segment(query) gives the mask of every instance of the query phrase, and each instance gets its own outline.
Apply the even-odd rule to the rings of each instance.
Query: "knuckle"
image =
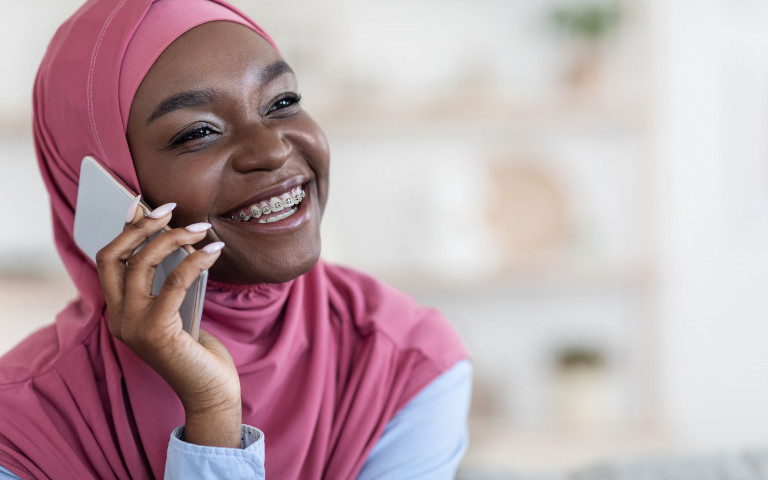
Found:
[[[188,243],[192,234],[181,228],[175,228],[165,232],[160,237],[169,242],[172,246],[177,248]]]
[[[150,227],[156,228],[151,217],[144,216],[135,222],[129,223],[125,225],[126,230],[135,231],[140,231],[145,230]]]
[[[155,225],[147,216],[134,223],[125,224],[123,234],[127,234],[131,237],[140,239],[147,240],[163,226],[159,225]]]
[[[165,284],[166,288],[173,289],[182,289],[186,288],[186,277],[179,271],[179,267],[168,274],[165,280]]]
[[[96,254],[96,263],[98,268],[102,269],[108,264],[113,262],[115,258],[114,252],[110,249],[108,245],[99,250]]]
[[[140,221],[125,224],[123,230],[126,231],[135,231],[140,230],[143,219],[139,220]]]
[[[126,275],[132,274],[145,268],[145,262],[143,261],[141,256],[137,255],[132,257],[130,261],[126,263]]]

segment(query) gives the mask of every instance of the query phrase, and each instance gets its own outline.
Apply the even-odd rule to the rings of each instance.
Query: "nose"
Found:
[[[242,132],[239,141],[240,145],[232,161],[233,168],[239,172],[245,172],[257,170],[273,171],[279,169],[289,158],[293,150],[293,146],[285,131],[277,126],[260,123]]]

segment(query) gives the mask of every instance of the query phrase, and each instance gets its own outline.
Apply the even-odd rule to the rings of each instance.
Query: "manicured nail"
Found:
[[[211,254],[215,253],[221,250],[225,246],[224,242],[218,241],[219,242],[214,242],[209,244],[202,248],[202,251],[206,253]]]
[[[141,195],[137,195],[131,202],[128,208],[126,216],[126,223],[131,223],[134,218],[140,201]]]
[[[205,231],[211,228],[212,224],[205,222],[199,222],[201,223],[197,223],[191,224],[185,227],[185,231],[186,230],[192,233],[197,233]]]
[[[177,205],[176,203],[169,203],[162,205],[157,208],[151,212],[148,216],[154,219],[162,218],[173,210]]]

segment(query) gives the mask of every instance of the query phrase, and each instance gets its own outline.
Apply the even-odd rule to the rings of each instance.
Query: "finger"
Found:
[[[142,195],[137,195],[131,202],[126,213],[126,223],[133,223],[140,219],[139,212],[139,203]]]
[[[124,262],[118,262],[118,263],[107,267],[104,278],[100,276],[100,280],[105,296],[118,301],[121,301],[124,284]],[[143,218],[143,212],[138,208],[141,200],[141,195],[139,194],[131,201],[126,213],[126,223],[134,223]]]
[[[133,222],[125,225],[122,233],[98,252],[96,256],[96,261],[103,292],[109,304],[122,302],[124,287],[125,262],[133,255],[134,251],[152,235],[164,227],[171,219],[170,212],[159,219],[147,217],[145,219],[137,207],[139,202],[133,201],[125,218],[135,209],[133,213]]]
[[[195,244],[202,240],[210,226],[207,222],[191,225],[183,229],[174,229],[166,231],[154,238],[139,251],[134,254],[128,261],[125,268],[125,295],[134,298],[142,298],[151,299],[151,292],[157,266],[170,255],[182,246]]]
[[[219,257],[223,242],[215,242],[205,247],[210,247],[207,252],[205,248],[194,252],[182,261],[166,278],[160,291],[152,304],[148,318],[161,319],[166,319],[166,323],[160,320],[148,328],[157,329],[159,335],[170,335],[170,331],[179,331],[181,320],[178,313],[187,291],[202,272],[210,268]]]

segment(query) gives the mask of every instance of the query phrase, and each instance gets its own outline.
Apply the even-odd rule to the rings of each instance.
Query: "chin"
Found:
[[[320,248],[299,253],[294,250],[285,255],[281,255],[276,258],[272,258],[263,256],[252,261],[229,261],[223,255],[209,271],[209,276],[213,281],[234,285],[245,285],[265,283],[283,283],[294,279],[308,272],[316,265],[320,257]]]

